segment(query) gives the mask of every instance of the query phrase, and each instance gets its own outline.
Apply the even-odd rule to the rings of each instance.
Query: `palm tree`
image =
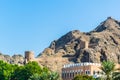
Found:
[[[59,80],[59,74],[56,72],[52,72],[50,75],[50,80]]]
[[[114,72],[112,75],[113,80],[120,80],[120,72]]]
[[[106,76],[106,80],[112,80],[112,73],[116,71],[117,70],[119,69],[115,69],[115,64],[112,62],[108,61],[104,61],[103,60],[102,65],[100,69],[104,72]]]

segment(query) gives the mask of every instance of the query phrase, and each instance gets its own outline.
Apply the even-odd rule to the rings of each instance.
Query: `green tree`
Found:
[[[40,75],[36,73],[31,76],[30,77],[28,80],[40,80]]]
[[[56,72],[51,72],[50,76],[50,80],[59,80],[59,74]]]
[[[117,70],[119,69],[115,69],[115,65],[114,62],[107,61],[103,61],[102,63],[102,67],[100,69],[104,72],[106,76],[106,80],[112,80],[113,73],[112,75],[112,73]],[[115,75],[114,74],[114,76],[115,76]]]
[[[42,72],[40,76],[40,80],[50,80],[50,78],[49,75],[51,75],[45,72]]]
[[[41,74],[42,70],[38,63],[36,62],[31,62],[27,63],[25,66],[21,66],[17,68],[14,72],[14,77],[13,75],[14,80],[28,80],[30,77],[31,76],[36,73],[39,74]]]
[[[91,76],[85,75],[77,75],[76,78],[75,76],[73,80],[94,80],[96,79]]]
[[[120,72],[114,72],[112,75],[113,80],[120,80]]]
[[[59,76],[58,73],[50,71],[47,67],[45,67],[41,68],[37,62],[30,62],[23,66],[14,65],[6,63],[7,62],[0,61],[0,80],[58,80]]]
[[[17,66],[12,76],[12,80],[24,80],[25,74],[26,73],[22,71],[24,71],[24,66]]]
[[[27,80],[59,80],[59,74],[55,72],[47,73],[43,71],[41,74],[34,74]]]
[[[2,61],[0,61],[0,80],[11,80],[11,76],[12,76],[15,69],[15,66],[17,65],[12,65]]]
[[[97,78],[94,79],[96,80],[105,80],[103,78],[99,77]]]
[[[40,74],[42,71],[41,67],[40,66],[37,62],[30,62],[24,66],[24,70],[23,71],[25,75],[25,80],[26,80],[31,76],[36,73]]]
[[[59,74],[56,72],[51,71],[46,67],[44,67],[42,72],[40,76],[40,80],[59,80]]]

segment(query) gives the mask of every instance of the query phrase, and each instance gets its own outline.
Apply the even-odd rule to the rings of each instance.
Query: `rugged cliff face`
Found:
[[[38,59],[41,61],[40,64],[45,65],[46,65],[53,70],[60,71],[63,65],[69,63],[87,62],[102,62],[103,60],[107,60],[114,61],[116,63],[120,63],[120,22],[110,17],[109,17],[97,27],[93,30],[87,33],[80,32],[79,30],[74,30],[69,32],[57,40],[54,40],[50,45],[48,49],[47,47],[39,57],[38,55]],[[48,63],[50,64],[47,64]]]
[[[24,57],[21,55],[13,55],[12,57],[8,55],[3,55],[5,54],[0,53],[0,60],[2,60],[11,64],[16,64],[23,65],[24,63]]]

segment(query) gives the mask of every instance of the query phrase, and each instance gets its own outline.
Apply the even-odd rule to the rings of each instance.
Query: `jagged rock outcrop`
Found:
[[[3,55],[5,54],[0,53],[0,60],[2,60],[11,64],[15,64],[22,65],[24,64],[24,57],[21,55],[13,55],[12,57],[8,55]]]
[[[46,64],[45,60],[41,60],[41,62],[40,63],[44,64],[42,65],[47,65],[49,67],[53,70],[60,71],[63,65],[69,63],[87,62],[102,62],[104,60],[110,60],[115,62],[116,63],[120,63],[120,22],[110,17],[109,17],[97,27],[93,30],[89,32],[85,33],[81,32],[78,30],[74,30],[69,32],[57,40],[55,40],[50,44],[49,48],[46,48],[40,56],[37,57],[40,59],[42,59],[44,56],[44,59],[47,58],[46,62],[50,63],[50,65]],[[56,64],[57,62],[57,68],[53,68]],[[55,60],[57,61],[55,63],[54,60]],[[57,60],[55,59],[59,59]]]

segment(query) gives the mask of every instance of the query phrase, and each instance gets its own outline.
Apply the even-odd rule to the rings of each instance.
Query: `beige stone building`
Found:
[[[64,65],[64,67],[62,69],[62,79],[65,80],[72,80],[76,75],[80,75],[83,74],[92,76],[96,77],[100,77],[103,73],[104,74],[100,69],[101,64],[99,63],[90,63],[86,62],[84,63],[70,64]]]
[[[65,80],[71,80],[77,75],[86,75],[93,76],[95,78],[100,77],[104,75],[104,71],[103,73],[101,69],[100,70],[101,64],[99,63],[94,63],[86,62],[84,63],[71,64],[67,64],[63,66],[62,71],[62,79]],[[115,68],[120,68],[120,64],[116,64]]]

